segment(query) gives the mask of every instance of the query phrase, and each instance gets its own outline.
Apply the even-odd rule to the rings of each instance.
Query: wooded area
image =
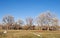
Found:
[[[14,17],[10,15],[7,15],[3,17],[2,22],[4,23],[0,24],[0,29],[7,30],[52,30],[50,31],[55,30],[59,30],[60,29],[59,22],[58,18],[53,14],[50,12],[44,12],[40,14],[36,17],[35,21],[34,18],[30,17],[27,17],[25,22],[21,19],[18,19],[18,21],[15,21]],[[24,23],[26,22],[26,24]]]

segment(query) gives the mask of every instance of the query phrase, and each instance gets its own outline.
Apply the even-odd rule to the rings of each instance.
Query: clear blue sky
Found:
[[[3,16],[9,14],[15,17],[15,19],[22,18],[20,19],[25,19],[25,18],[30,16],[34,18],[40,14],[42,12],[49,10],[52,12],[56,12],[55,13],[60,20],[60,0],[0,0],[0,21],[1,21]]]

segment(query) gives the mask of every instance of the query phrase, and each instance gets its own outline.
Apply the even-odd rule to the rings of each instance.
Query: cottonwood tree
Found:
[[[56,29],[57,31],[59,28],[58,24],[59,26],[58,22],[59,24],[59,22],[57,18],[56,17],[51,20],[53,20],[52,24],[53,22],[53,25]]]
[[[59,19],[52,19],[57,17],[53,14],[50,13],[52,12],[46,11],[48,12],[41,13],[37,18],[37,22],[38,26],[42,25],[40,26],[43,27],[43,25],[45,29],[48,29],[49,31],[49,26],[55,26],[57,24],[58,26],[58,21],[57,20]],[[54,24],[53,25],[53,23],[54,23]],[[56,23],[56,24],[55,25],[55,23]],[[45,27],[46,25],[46,28]],[[42,29],[42,28],[41,28],[41,29]]]
[[[24,24],[23,20],[19,19],[18,20],[16,23],[21,26],[22,25]]]
[[[26,18],[26,24],[28,27],[28,29],[31,29],[33,25],[33,19],[31,17],[27,17],[29,18]]]
[[[19,19],[18,18],[18,22],[17,20],[15,24],[15,29],[22,29],[22,25],[24,24],[23,20]]]
[[[7,30],[8,28],[8,27],[14,23],[14,17],[10,15],[7,15],[3,17],[3,23],[7,25]]]

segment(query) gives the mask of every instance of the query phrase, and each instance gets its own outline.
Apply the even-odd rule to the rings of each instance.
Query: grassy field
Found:
[[[4,34],[2,33],[2,30],[0,31],[0,38],[60,38],[60,31],[39,31],[39,30],[8,30],[8,33]],[[2,33],[2,34],[1,33]]]

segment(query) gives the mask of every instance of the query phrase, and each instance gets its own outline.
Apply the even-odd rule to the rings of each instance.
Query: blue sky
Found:
[[[15,20],[20,18],[24,20],[25,20],[26,17],[30,17],[34,18],[40,14],[42,12],[49,10],[54,13],[55,13],[58,18],[60,19],[60,0],[0,0],[0,21],[2,21],[3,16],[7,15],[8,14],[9,14],[15,17]]]

